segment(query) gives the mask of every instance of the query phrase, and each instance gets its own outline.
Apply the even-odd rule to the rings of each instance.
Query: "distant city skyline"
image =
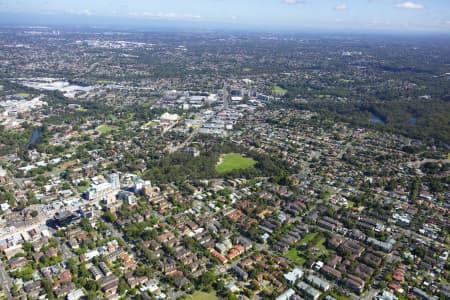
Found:
[[[276,29],[303,30],[313,29],[324,30],[371,30],[424,32],[429,31],[450,32],[450,0],[413,0],[409,1],[399,0],[190,0],[98,0],[94,1],[88,0],[67,1],[55,0],[0,0],[0,16],[5,20],[14,20],[13,16],[27,16],[27,23],[34,21],[32,16],[36,16],[36,22],[43,21],[42,16],[59,19],[63,22],[65,16],[73,22],[78,19],[82,24],[95,24],[98,19],[114,19],[129,20],[133,23],[156,21],[186,22],[195,23],[197,27],[204,26],[207,30],[208,24],[215,23],[228,24],[234,27],[249,27],[267,30]],[[17,18],[17,23],[21,22],[21,18]]]

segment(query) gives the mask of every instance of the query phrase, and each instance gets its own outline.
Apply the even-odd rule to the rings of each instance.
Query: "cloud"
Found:
[[[402,3],[401,3],[397,5],[397,7],[407,9],[423,9],[426,7],[422,4],[409,1],[407,1]]]
[[[134,12],[128,13],[129,16],[134,17],[139,17],[160,18],[172,19],[176,18],[195,19],[199,19],[203,18],[199,15],[189,14],[178,14],[174,12],[149,12],[143,11],[145,12]]]
[[[157,17],[168,18],[174,18],[178,17],[178,14],[173,12],[160,12],[156,14]]]
[[[78,10],[68,9],[70,10],[65,10],[65,13],[77,15],[90,16],[92,16],[94,14],[91,10],[87,9]]]
[[[80,14],[89,16],[93,14],[91,10],[87,9],[83,9],[80,13]]]
[[[302,0],[281,0],[281,3],[289,5],[299,4],[301,1]]]
[[[342,11],[347,10],[348,6],[345,4],[339,4],[333,8],[337,11]]]

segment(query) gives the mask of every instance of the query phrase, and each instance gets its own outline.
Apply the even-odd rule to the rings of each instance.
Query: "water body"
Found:
[[[374,114],[371,114],[370,122],[371,122],[384,125],[386,124],[385,121],[384,121],[378,116]]]
[[[40,133],[38,128],[35,128],[32,134],[30,141],[27,146],[27,149],[31,149],[29,148],[34,145],[38,140],[40,136]]]

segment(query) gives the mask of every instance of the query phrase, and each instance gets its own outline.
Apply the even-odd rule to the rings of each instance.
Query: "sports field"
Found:
[[[279,94],[284,94],[288,91],[287,90],[279,86],[274,86],[272,90],[273,90],[274,93]]]
[[[239,169],[246,169],[255,167],[256,161],[251,158],[244,157],[243,155],[234,153],[231,153],[229,154],[222,155],[220,159],[218,164],[215,169],[218,174],[224,174],[231,171]]]
[[[185,298],[187,299],[192,300],[218,300],[220,299],[216,296],[215,292],[206,293],[206,292],[199,291],[197,293],[196,291],[193,295],[189,295]]]
[[[109,134],[113,129],[113,128],[107,125],[102,125],[96,128],[96,129],[99,133],[104,134]]]

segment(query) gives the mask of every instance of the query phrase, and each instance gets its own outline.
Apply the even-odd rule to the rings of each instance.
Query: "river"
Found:
[[[371,122],[384,125],[386,124],[385,121],[384,121],[378,116],[374,114],[372,114],[370,120]]]
[[[40,136],[40,133],[38,128],[35,128],[32,134],[30,141],[27,146],[27,149],[31,149],[29,148],[34,145],[36,143]]]

